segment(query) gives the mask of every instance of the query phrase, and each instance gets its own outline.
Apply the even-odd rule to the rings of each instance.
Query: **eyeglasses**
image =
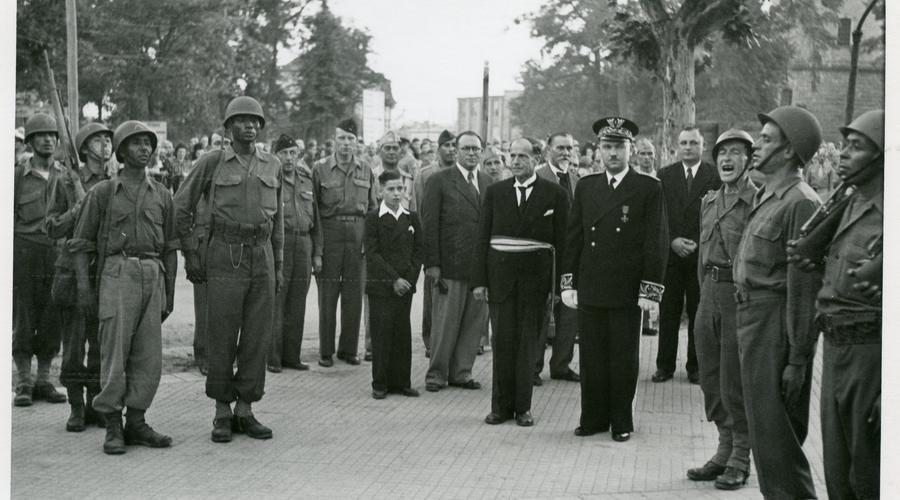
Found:
[[[459,148],[459,150],[463,151],[463,152],[468,154],[479,153],[482,151],[482,148],[478,146],[464,146]]]

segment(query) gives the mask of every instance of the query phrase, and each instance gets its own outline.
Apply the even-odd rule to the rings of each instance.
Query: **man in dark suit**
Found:
[[[425,237],[425,259],[426,275],[435,285],[437,292],[432,294],[432,329],[430,342],[431,356],[426,378],[426,391],[436,392],[448,385],[469,389],[480,389],[480,384],[472,378],[471,373],[482,334],[487,329],[488,315],[487,304],[475,299],[471,290],[472,264],[478,236],[482,197],[492,179],[477,169],[483,145],[481,138],[473,131],[465,131],[456,138],[459,159],[456,165],[434,173],[427,183],[421,208]]]
[[[614,441],[628,441],[633,430],[632,409],[639,365],[640,310],[652,310],[661,298],[664,288],[661,284],[667,260],[669,240],[665,223],[665,207],[659,182],[647,176],[635,173],[628,168],[631,143],[639,128],[632,121],[618,117],[608,117],[595,122],[594,131],[599,135],[601,157],[606,169],[605,173],[583,176],[576,189],[569,218],[561,281],[561,298],[566,307],[577,308],[579,322],[581,381],[581,418],[575,436],[588,436],[611,429]]]
[[[518,426],[533,426],[531,410],[533,368],[535,357],[543,352],[537,350],[539,333],[549,294],[553,292],[561,250],[565,242],[566,218],[569,203],[566,191],[552,182],[536,177],[535,166],[541,153],[540,145],[527,139],[517,139],[511,146],[511,170],[514,177],[492,185],[487,190],[482,210],[481,227],[475,260],[473,284],[475,297],[489,303],[491,324],[494,332],[492,409],[484,421],[495,426],[515,416]]]
[[[549,336],[550,312],[554,315],[555,333],[552,337],[552,352],[549,363],[550,378],[557,380],[580,381],[580,376],[569,367],[574,355],[574,343],[577,330],[577,312],[565,307],[557,301],[551,310],[549,309],[542,323],[535,366],[534,385],[543,385],[540,376],[544,366],[544,347]],[[572,136],[567,133],[556,133],[549,136],[546,155],[547,162],[534,170],[537,176],[555,183],[563,187],[567,195],[567,199],[570,205],[579,177],[574,168],[569,168],[573,161],[577,162],[577,150]],[[557,251],[560,255],[564,252],[561,246]]]
[[[700,209],[702,197],[708,192],[718,189],[721,183],[715,166],[701,161],[704,139],[696,127],[687,127],[680,132],[678,141],[681,160],[661,169],[658,174],[662,186],[666,207],[670,250],[664,284],[666,292],[660,306],[660,324],[656,371],[652,377],[652,382],[663,382],[673,378],[678,347],[679,333],[682,314],[686,306],[688,321],[687,371],[689,382],[699,384],[698,364],[694,346],[694,321],[700,298],[700,290],[697,272],[697,245],[700,229]]]

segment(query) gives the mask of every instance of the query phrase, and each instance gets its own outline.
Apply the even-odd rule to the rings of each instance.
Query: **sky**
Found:
[[[501,95],[504,91],[521,89],[518,79],[522,66],[528,59],[540,57],[541,41],[530,38],[528,24],[516,25],[513,20],[519,15],[537,10],[543,2],[536,0],[329,0],[329,6],[333,12],[354,28],[367,30],[371,36],[370,66],[391,80],[393,94],[397,104],[392,113],[392,126],[397,127],[409,122],[426,120],[443,125],[454,125],[456,121],[456,98],[481,96],[484,61],[490,62],[490,95]],[[283,54],[284,62],[290,61],[293,54]]]

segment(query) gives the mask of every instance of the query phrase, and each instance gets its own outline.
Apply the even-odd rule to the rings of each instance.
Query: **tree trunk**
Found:
[[[677,152],[677,139],[676,135],[683,127],[694,124],[696,118],[695,99],[695,72],[693,50],[688,44],[686,40],[678,34],[676,29],[670,31],[665,44],[664,56],[661,79],[663,83],[663,105],[662,148],[660,156],[664,164],[671,162],[676,157],[669,151]]]

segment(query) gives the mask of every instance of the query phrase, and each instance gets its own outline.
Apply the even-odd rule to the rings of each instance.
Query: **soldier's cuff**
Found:
[[[560,283],[560,291],[572,290],[574,287],[574,281],[572,273],[567,273],[562,275],[561,274]]]
[[[665,288],[663,285],[656,283],[642,280],[640,284],[639,293],[639,298],[647,299],[656,302],[660,302],[662,298]]]
[[[199,239],[194,233],[189,236],[180,239],[180,247],[182,251],[187,252],[191,251],[195,251],[199,249]]]
[[[66,248],[68,252],[73,253],[92,252],[96,252],[96,243],[97,242],[80,238],[73,238],[66,241]]]

